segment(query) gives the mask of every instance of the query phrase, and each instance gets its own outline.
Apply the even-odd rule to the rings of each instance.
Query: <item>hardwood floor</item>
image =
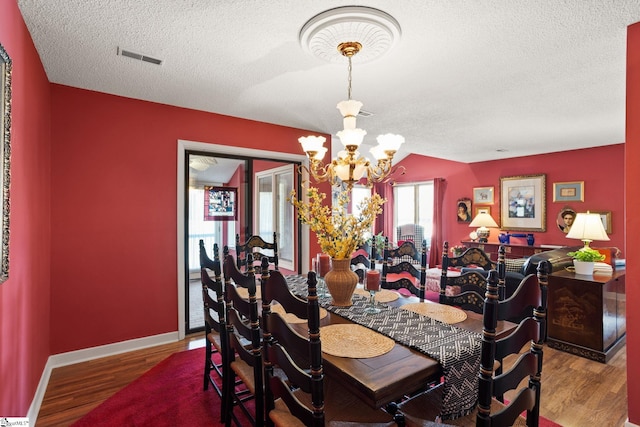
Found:
[[[541,415],[567,427],[589,426],[618,427],[622,426],[627,417],[626,362],[626,345],[607,364],[603,364],[549,348],[545,345],[541,403]],[[38,427],[57,426],[68,426],[172,353],[203,346],[204,342],[200,332],[178,342],[54,369],[43,400],[37,422]]]

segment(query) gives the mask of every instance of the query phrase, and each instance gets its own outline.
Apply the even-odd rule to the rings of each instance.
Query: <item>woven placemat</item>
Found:
[[[286,312],[282,306],[277,303],[271,304],[271,311],[278,314],[288,323],[307,323],[307,319],[302,319],[291,313]],[[321,319],[325,318],[328,314],[327,310],[321,307],[320,306],[320,310],[319,314]]]
[[[412,303],[401,306],[401,308],[407,310],[423,315],[448,324],[459,323],[467,319],[467,313],[464,311],[455,307],[436,303]]]
[[[375,300],[382,303],[391,302],[396,300],[399,298],[399,294],[396,292],[384,289],[379,291],[375,295]],[[370,297],[370,292],[362,288],[355,288],[354,294],[362,295],[363,296]]]
[[[249,297],[248,289],[246,288],[236,286],[237,292],[240,297],[244,299],[248,299]],[[260,285],[256,285],[256,295],[257,299],[261,299],[261,287]]]
[[[356,324],[335,324],[320,328],[322,351],[328,354],[340,357],[357,358],[369,358],[379,356],[391,351],[395,344],[394,340],[363,326]]]

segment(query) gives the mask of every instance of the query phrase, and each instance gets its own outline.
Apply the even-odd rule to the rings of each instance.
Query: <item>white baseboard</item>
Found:
[[[636,424],[631,423],[628,419],[627,419],[624,425],[624,427],[640,427]]]
[[[32,427],[36,425],[37,418],[52,370],[55,368],[113,355],[169,343],[179,341],[179,335],[178,331],[168,333],[125,341],[96,347],[53,355],[48,358],[35,394],[27,415]]]

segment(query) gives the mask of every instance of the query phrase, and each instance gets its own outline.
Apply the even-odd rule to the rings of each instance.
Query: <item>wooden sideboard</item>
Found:
[[[513,259],[530,257],[535,254],[550,250],[553,248],[536,246],[509,244],[504,244],[506,258]],[[501,244],[496,242],[483,243],[472,241],[462,241],[461,243],[467,248],[476,247],[482,249],[493,261],[497,261],[498,257],[498,251]]]
[[[625,269],[608,274],[580,275],[564,270],[549,275],[547,344],[551,347],[601,362],[606,363],[625,342],[626,321]]]

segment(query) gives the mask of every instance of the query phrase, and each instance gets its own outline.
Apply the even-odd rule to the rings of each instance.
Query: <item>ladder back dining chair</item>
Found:
[[[537,427],[539,418],[543,347],[546,324],[548,274],[550,270],[549,262],[542,262],[538,267],[537,274],[525,277],[511,297],[503,301],[499,300],[497,270],[491,270],[488,275],[487,296],[484,302],[481,364],[478,379],[478,406],[471,414],[452,420],[445,420],[446,425],[461,426],[494,427],[521,426]],[[404,414],[407,426],[414,427],[428,425],[425,423],[435,421],[442,406],[442,384],[398,405],[400,411]],[[496,332],[498,321],[509,319],[521,311],[523,306],[533,306],[533,315],[522,320],[517,327],[506,336],[496,340]],[[513,361],[507,366],[501,365],[503,373],[494,372],[496,360]],[[507,392],[511,393],[508,403],[503,397]]]
[[[224,296],[218,245],[214,244],[213,249],[214,259],[208,257],[202,238],[199,242],[200,276],[202,287],[202,293],[204,313],[205,339],[204,391],[208,389],[209,385],[213,386],[218,395],[222,398],[223,366],[223,346],[222,342],[225,325]]]
[[[288,287],[286,280],[278,271],[273,271],[264,287],[266,301],[263,301],[263,321],[265,380],[265,403],[268,423],[279,427],[314,426],[396,426],[391,415],[380,409],[373,409],[341,387],[330,386],[323,372],[320,332],[320,311],[316,287],[317,281],[315,272],[311,271],[307,276],[308,298],[305,300],[292,294]],[[305,337],[296,332],[278,312],[271,311],[268,307],[276,300],[286,312],[306,321],[308,333]],[[332,392],[325,392],[329,387]]]
[[[444,242],[443,249],[442,269],[440,281],[440,289],[439,302],[443,304],[452,305],[481,314],[483,313],[485,294],[487,290],[487,279],[484,274],[469,267],[475,267],[475,269],[490,270],[497,267],[501,274],[501,283],[504,288],[504,256],[501,259],[501,265],[497,266],[481,248],[468,248],[460,256],[448,257],[448,242]],[[450,267],[462,268],[462,273],[458,276],[449,276],[448,272]],[[447,288],[459,290],[458,294],[447,292]],[[504,289],[500,293],[504,296]]]
[[[381,282],[381,288],[386,289],[397,290],[406,289],[414,295],[419,297],[421,302],[424,301],[425,294],[427,256],[426,241],[423,240],[419,254],[420,265],[417,265],[413,262],[417,256],[414,253],[415,246],[410,242],[405,242],[401,248],[393,249],[385,248],[384,255]],[[407,260],[408,255],[412,261]],[[392,262],[395,258],[396,262]],[[393,275],[392,279],[389,275]]]
[[[270,242],[266,241],[259,235],[252,235],[248,237],[244,243],[240,243],[240,235],[236,233],[236,259],[238,268],[246,271],[248,267],[248,255],[251,254],[255,263],[261,264],[262,258],[266,258],[273,267],[273,269],[278,270],[278,253],[277,236],[276,232],[273,232],[273,240]]]
[[[228,364],[224,384],[223,410],[226,414],[226,425],[230,426],[233,419],[240,426],[240,421],[234,411],[236,407],[243,411],[245,416],[249,418],[254,426],[262,426],[264,422],[264,407],[262,357],[262,347],[258,305],[256,291],[256,280],[251,261],[247,274],[240,272],[232,255],[226,254],[224,261],[226,318],[228,348],[226,360]],[[240,379],[244,387],[237,387],[236,379]],[[239,289],[246,289],[246,297],[240,294]],[[247,260],[251,260],[253,255],[249,254]],[[251,400],[252,405],[247,404]]]

